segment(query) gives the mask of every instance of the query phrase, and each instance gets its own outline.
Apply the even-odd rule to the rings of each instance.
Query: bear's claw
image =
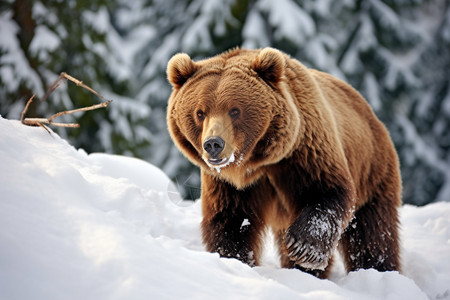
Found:
[[[287,243],[292,245],[287,248],[290,260],[294,261],[296,265],[308,269],[317,269],[321,270],[325,269],[331,256],[331,251],[324,251],[318,247],[315,247],[311,244],[307,245],[303,244],[299,241],[292,243],[290,239],[289,243]]]
[[[295,243],[295,239],[294,238],[290,238],[289,242],[286,244],[286,247],[289,248]]]
[[[318,236],[311,234],[312,230],[304,222],[300,221],[293,224],[287,231],[284,238],[285,250],[289,259],[299,266],[308,269],[316,269],[323,270],[328,264],[328,262],[331,257],[338,240],[338,235],[332,234],[338,232],[333,230],[325,232]]]

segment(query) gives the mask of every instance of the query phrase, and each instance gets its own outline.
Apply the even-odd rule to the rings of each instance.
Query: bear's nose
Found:
[[[222,138],[215,136],[207,138],[204,142],[203,147],[206,152],[214,159],[223,151],[225,145],[225,141]]]

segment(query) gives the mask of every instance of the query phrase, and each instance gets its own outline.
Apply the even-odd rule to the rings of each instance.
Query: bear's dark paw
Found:
[[[329,261],[333,254],[338,242],[340,231],[338,222],[326,215],[314,214],[307,218],[298,218],[288,229],[285,235],[284,240],[287,256],[297,265],[306,269],[313,269],[324,270],[327,266]]]
[[[216,251],[221,257],[230,258],[234,258],[239,260],[247,264],[252,267],[256,265],[255,263],[254,252],[250,250],[249,249],[248,251],[246,247],[242,248],[239,248],[239,244],[227,244],[226,246],[218,247],[217,247]]]

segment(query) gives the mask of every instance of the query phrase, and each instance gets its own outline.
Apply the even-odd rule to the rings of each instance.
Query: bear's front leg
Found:
[[[219,181],[208,175],[202,174],[202,201],[203,219],[201,224],[202,236],[207,251],[219,253],[223,257],[236,258],[251,266],[257,265],[259,256],[261,240],[261,234],[263,226],[262,222],[257,211],[258,203],[254,187],[243,190],[238,190],[233,186],[223,181]]]
[[[347,198],[350,196],[345,189],[330,189],[325,192],[315,194],[313,198],[305,199],[307,203],[301,210],[299,215],[286,231],[284,238],[285,251],[287,256],[294,264],[307,270],[324,270],[327,266],[336,248],[342,232],[352,213],[352,209]]]

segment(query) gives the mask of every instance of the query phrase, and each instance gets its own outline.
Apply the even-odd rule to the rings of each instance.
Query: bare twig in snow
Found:
[[[57,123],[53,122],[54,119],[60,116],[74,113],[82,111],[87,111],[94,110],[100,108],[107,107],[112,100],[107,100],[101,103],[87,107],[64,111],[54,114],[48,118],[25,118],[25,115],[31,103],[35,98],[36,94],[34,94],[28,101],[21,115],[21,122],[26,125],[33,126],[40,126],[50,132],[44,124],[46,124],[61,127],[69,127],[76,128],[80,126],[79,124],[75,123]],[[105,98],[93,89],[83,83],[77,79],[71,76],[64,72],[62,72],[56,81],[51,85],[46,93],[42,99],[44,101],[53,93],[60,84],[60,82],[67,79],[73,82],[78,86],[80,86],[89,91],[101,99],[105,100]]]
[[[21,118],[21,122],[24,123],[24,118],[27,111],[29,107],[29,106],[33,100],[36,95],[37,94],[33,94],[27,102],[25,107],[23,111],[22,110]]]

